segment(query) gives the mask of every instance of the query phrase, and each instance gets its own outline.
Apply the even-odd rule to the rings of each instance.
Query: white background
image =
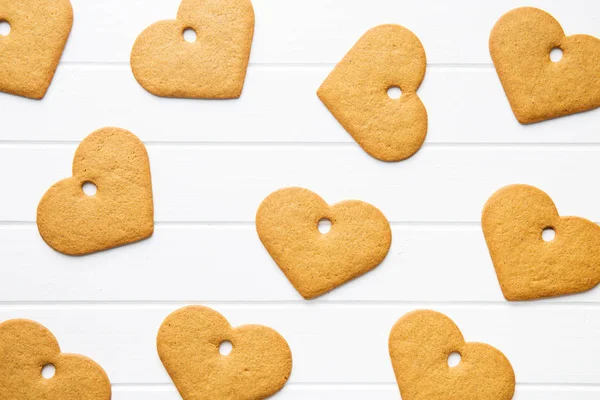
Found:
[[[518,380],[516,400],[591,400],[600,398],[600,289],[564,298],[512,304],[502,298],[480,227],[480,212],[487,198],[504,184],[533,183],[553,197],[562,215],[580,215],[599,222],[600,110],[522,127],[513,116],[490,60],[487,44],[492,25],[506,11],[525,4],[519,1],[448,0],[255,0],[256,30],[245,88],[240,100],[220,101],[160,99],[145,92],[134,79],[128,64],[130,49],[138,34],[152,22],[175,17],[180,0],[72,0],[76,22],[47,97],[39,102],[0,93],[0,320],[23,317],[37,320],[55,333],[64,351],[85,354],[103,366],[112,381],[115,400],[175,400],[179,398],[155,351],[155,336],[160,323],[172,311],[187,304],[203,304],[221,311],[233,324],[258,323],[273,327],[290,342],[295,366],[289,382],[276,400],[323,399],[399,399],[386,344],[392,324],[407,311],[427,307],[444,312],[458,324],[467,340],[487,342],[504,352],[513,364]],[[156,232],[150,240],[78,259],[62,255],[47,247],[36,232],[35,215],[38,200],[53,182],[70,175],[72,157],[79,142],[93,130],[106,126],[117,126],[131,130],[145,142],[150,155],[155,201]],[[397,23],[408,27],[422,40],[429,62],[425,79],[419,93],[428,110],[430,127],[424,147],[411,160],[387,165],[366,155],[317,99],[316,90],[333,67],[367,29],[383,23]],[[291,185],[308,187],[331,203],[346,199],[361,199],[379,207],[393,224],[393,245],[385,262],[371,273],[311,302],[303,301],[264,250],[254,230],[254,214],[262,199],[274,190]],[[593,0],[528,1],[554,14],[567,32],[600,36],[600,2]]]

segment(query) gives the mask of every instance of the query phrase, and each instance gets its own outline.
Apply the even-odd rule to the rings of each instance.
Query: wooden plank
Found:
[[[161,142],[249,142],[354,143],[353,139],[333,117],[316,96],[316,90],[331,70],[332,66],[300,67],[284,67],[252,66],[249,70],[243,96],[239,100],[223,101],[165,99],[152,96],[139,86],[127,66],[71,65],[61,65],[44,101],[34,101],[0,93],[0,113],[2,117],[1,141],[79,141],[94,130],[107,125],[118,126],[129,129],[146,141]],[[525,126],[518,123],[511,111],[494,69],[490,67],[461,68],[429,67],[419,94],[428,110],[429,128],[426,144],[453,143],[598,143],[600,139],[597,128],[600,122],[600,109],[548,122]]]
[[[271,398],[271,400],[304,400],[308,398],[315,400],[362,400],[366,399],[389,400],[397,400],[401,397],[395,384],[375,385],[302,385],[288,384],[283,390]],[[514,399],[523,400],[596,400],[600,397],[600,389],[595,387],[581,387],[577,386],[567,387],[533,387],[517,385]],[[170,386],[157,388],[153,386],[143,387],[119,387],[113,388],[113,400],[182,400],[174,387]]]
[[[489,33],[500,16],[513,8],[523,6],[523,2],[518,0],[490,1],[468,0],[456,1],[434,0],[410,1],[370,0],[368,4],[360,1],[329,0],[282,1],[276,0],[253,0],[256,17],[256,27],[250,62],[259,63],[337,63],[365,31],[379,24],[398,23],[410,29],[422,40],[429,63],[491,63],[488,48]],[[62,61],[70,62],[129,62],[131,48],[137,37],[147,26],[159,20],[175,18],[181,0],[104,0],[91,3],[87,0],[72,0],[76,21]],[[600,37],[600,3],[588,0],[531,0],[527,4],[545,9],[559,20],[568,34],[581,32]]]
[[[289,186],[301,186],[311,189],[331,203],[347,199],[360,199],[379,207],[389,220],[395,222],[461,222],[478,223],[484,203],[496,190],[507,184],[524,183],[535,185],[553,197],[561,215],[577,215],[600,222],[600,209],[597,205],[600,195],[597,185],[590,184],[590,174],[600,169],[600,146],[541,146],[529,147],[507,146],[427,146],[406,162],[398,163],[381,163],[370,157],[355,145],[318,146],[270,145],[259,146],[201,145],[153,145],[148,146],[152,170],[156,221],[202,221],[251,222],[261,201],[274,190]],[[72,144],[64,145],[0,145],[0,171],[8,172],[0,176],[0,186],[7,195],[0,197],[0,221],[34,221],[38,202],[49,186],[60,179],[70,176],[71,163],[76,146]]]
[[[395,321],[404,314],[423,305],[316,305],[305,302],[297,305],[283,304],[256,305],[215,303],[209,305],[224,314],[234,326],[251,323],[271,326],[284,336],[292,349],[294,366],[290,382],[308,383],[395,383],[388,352],[388,335]],[[457,323],[467,340],[489,343],[505,353],[514,367],[518,382],[541,384],[600,384],[600,344],[597,340],[600,334],[600,308],[587,306],[547,305],[529,303],[491,306],[437,306],[433,308],[446,314]],[[48,327],[58,338],[63,351],[86,354],[102,365],[114,384],[171,383],[155,351],[156,333],[161,323],[169,313],[184,304],[151,304],[107,305],[73,304],[69,305],[9,305],[0,307],[0,320],[19,317],[34,319]],[[143,271],[137,284],[144,284]]]
[[[280,271],[259,241],[253,226],[158,226],[153,237],[140,243],[84,257],[63,256],[49,248],[40,237],[34,225],[20,227],[0,227],[4,273],[0,285],[0,302],[34,302],[48,300],[61,302],[80,301],[132,301],[137,302],[150,301],[213,302],[217,301],[278,302],[303,301]],[[481,232],[478,227],[438,227],[394,226],[392,247],[385,261],[377,269],[312,302],[317,304],[333,302],[404,302],[505,303]],[[543,301],[551,303],[561,302],[600,303],[600,288],[578,295],[568,296]],[[142,275],[144,284],[134,284]]]

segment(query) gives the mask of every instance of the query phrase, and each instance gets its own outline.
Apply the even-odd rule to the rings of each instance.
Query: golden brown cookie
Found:
[[[254,31],[254,12],[250,0],[182,0],[176,20],[163,20],[152,25],[140,34],[133,47],[131,54],[131,67],[135,77],[142,87],[154,95],[165,97],[220,99],[240,98],[244,83]],[[196,40],[191,43],[185,40],[183,34],[186,29],[192,29],[196,34]]]
[[[44,97],[51,82],[71,30],[73,21],[73,13],[71,4],[69,0],[0,0],[0,21],[8,22],[11,30],[7,36],[0,35],[0,91],[39,100]]]
[[[502,291],[507,300],[525,300],[583,292],[592,288],[600,283],[600,227],[589,220],[577,217],[560,217],[554,203],[546,193],[532,186],[526,185],[510,185],[499,190],[487,201],[482,214],[482,227]],[[552,229],[556,235],[551,241],[545,241],[541,234],[547,229]]]
[[[452,320],[440,313],[428,310],[418,310],[407,314],[397,321],[392,330],[389,339],[389,350],[402,400],[512,400],[515,388],[515,377],[513,369],[507,358],[498,350],[486,344],[465,341],[459,329]],[[453,367],[449,366],[448,359],[451,353],[459,353],[461,358],[460,363]]]
[[[550,15],[542,10],[530,7],[516,8],[502,16],[492,30],[489,41],[490,52],[499,77],[516,118],[520,123],[525,124],[537,122],[593,109],[600,106],[600,40],[592,36],[586,35],[565,36],[561,25]],[[550,53],[556,47],[563,51],[562,60],[555,62],[551,60]]]
[[[333,70],[317,91],[318,96],[333,115],[367,153],[381,161],[400,161],[410,157],[418,151],[425,140],[428,125],[427,112],[416,92],[424,78],[426,67],[426,56],[421,42],[410,30],[398,25],[380,25],[366,32]],[[399,99],[393,99],[388,94],[388,88],[401,88],[402,94]]]
[[[73,163],[73,177],[59,181],[48,190],[40,201],[37,212],[37,225],[42,238],[52,248],[62,253],[72,255],[81,255],[99,251],[138,241],[150,237],[153,232],[153,199],[149,160],[144,144],[134,134],[119,128],[105,128],[96,131],[88,136],[80,145],[76,151]],[[89,196],[83,192],[83,185],[89,182],[97,187],[96,195]]]
[[[107,376],[103,369],[91,359],[80,355],[61,353],[59,345],[52,333],[43,326],[35,322],[22,319],[13,319],[0,324],[0,399],[13,400],[29,400],[33,399],[54,400],[111,400],[111,385]],[[54,376],[47,378],[43,377],[42,370],[45,365],[53,365],[55,370]]]
[[[391,246],[391,229],[385,216],[375,207],[367,203],[359,201],[344,201],[331,206],[315,193],[303,188],[285,188],[272,193],[261,203],[256,216],[256,227],[260,239],[271,256],[293,285],[304,298],[309,299],[317,297],[375,268],[384,260]],[[323,234],[318,230],[318,225],[321,220],[330,220],[331,226],[329,233]]]
[[[284,338],[271,328],[258,325],[248,325],[232,328],[226,319],[219,313],[209,308],[200,306],[188,306],[175,311],[166,318],[159,330],[157,338],[157,349],[162,362],[178,390],[183,400],[257,400],[264,399],[281,390],[290,376],[292,367],[292,358],[290,349]],[[227,355],[221,355],[219,346],[226,341],[232,343],[232,351]]]

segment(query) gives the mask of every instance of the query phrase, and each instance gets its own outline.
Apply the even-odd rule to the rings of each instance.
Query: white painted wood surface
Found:
[[[520,126],[512,115],[486,49],[490,28],[505,11],[525,4],[519,1],[441,0],[304,0],[254,0],[257,26],[243,97],[233,101],[172,100],[153,97],[136,84],[127,64],[134,39],[150,22],[174,17],[180,0],[72,0],[76,22],[48,97],[39,102],[0,94],[0,263],[0,320],[24,316],[42,322],[56,334],[64,351],[89,355],[103,366],[114,384],[114,400],[175,400],[179,398],[157,358],[154,341],[158,326],[170,311],[188,304],[206,304],[222,312],[233,324],[262,323],[277,329],[291,344],[295,367],[289,384],[275,398],[283,400],[319,399],[399,399],[387,350],[387,338],[392,325],[404,313],[417,308],[431,308],[447,313],[461,328],[467,340],[487,342],[501,349],[513,363],[518,381],[516,400],[593,400],[600,398],[600,288],[580,295],[535,302],[509,303],[503,300],[478,222],[483,204],[496,189],[510,183],[532,183],[551,194],[562,215],[579,215],[600,222],[600,192],[594,178],[600,167],[600,110],[529,126]],[[148,144],[153,178],[157,226],[151,240],[78,259],[57,254],[41,241],[34,222],[38,199],[53,182],[68,176],[76,144],[94,129],[112,125],[129,129]],[[366,155],[320,103],[314,92],[331,69],[367,28],[393,21],[413,30],[423,42],[430,63],[420,94],[428,110],[430,126],[427,142],[417,156],[398,164],[383,164]],[[313,302],[303,301],[268,256],[254,232],[254,214],[260,201],[273,190],[290,185],[306,186],[331,202],[351,198],[365,200],[379,207],[393,223],[393,243],[389,256],[378,269]],[[600,36],[600,2],[585,0],[533,0],[526,3],[546,9],[561,22],[566,32]]]

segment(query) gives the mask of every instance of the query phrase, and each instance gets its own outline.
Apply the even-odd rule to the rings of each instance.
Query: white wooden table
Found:
[[[480,213],[487,198],[502,185],[527,182],[544,190],[554,199],[562,215],[578,215],[600,222],[600,110],[529,126],[520,126],[512,114],[488,55],[488,35],[494,23],[506,11],[525,4],[545,9],[559,20],[568,34],[585,33],[600,37],[600,2],[593,0],[500,1],[466,0],[255,0],[256,30],[243,97],[233,101],[172,100],[151,96],[136,83],[128,64],[131,47],[138,34],[153,21],[175,17],[180,0],[72,0],[75,16],[74,27],[58,71],[45,99],[37,102],[0,93],[0,320],[18,317],[35,319],[53,331],[64,351],[85,354],[103,365],[113,384],[115,400],[175,400],[179,398],[155,351],[155,336],[160,323],[173,310],[188,304],[203,304],[221,311],[233,324],[260,323],[275,328],[290,342],[295,367],[288,385],[275,398],[279,400],[322,399],[335,400],[400,399],[386,346],[391,325],[406,312],[425,307],[445,312],[460,326],[467,340],[487,342],[503,351],[513,364],[518,382],[515,400],[596,400],[600,398],[600,287],[580,295],[536,302],[508,303],[502,297],[480,227]],[[93,130],[113,125],[131,130],[147,144],[151,162],[155,200],[156,233],[149,241],[75,259],[56,253],[40,239],[34,220],[38,201],[51,183],[70,175],[72,157],[79,142]],[[385,164],[365,154],[320,102],[315,93],[323,79],[364,32],[381,23],[397,23],[408,27],[422,40],[429,62],[425,80],[419,93],[428,110],[430,127],[425,146],[407,162]],[[393,224],[393,244],[388,257],[378,269],[313,302],[303,301],[264,250],[254,230],[254,214],[262,199],[274,190],[291,185],[305,186],[332,202],[347,199],[361,199],[379,207]]]

